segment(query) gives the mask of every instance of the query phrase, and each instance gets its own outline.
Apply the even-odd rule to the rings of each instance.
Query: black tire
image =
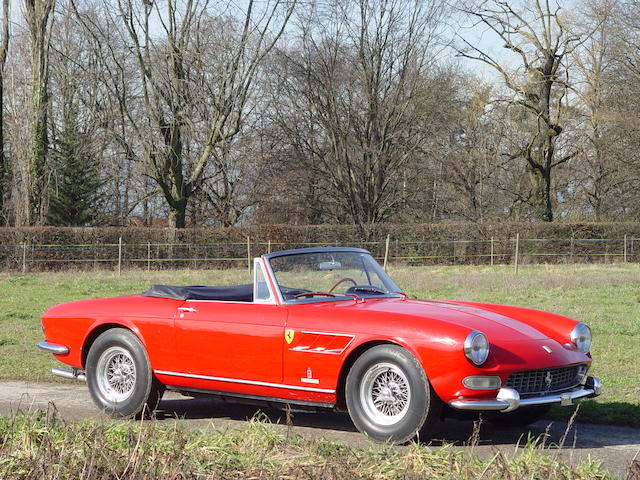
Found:
[[[380,442],[389,441],[398,444],[405,443],[417,436],[423,440],[429,437],[429,428],[440,418],[442,403],[433,391],[422,367],[415,357],[404,348],[393,345],[380,345],[367,350],[355,361],[348,374],[345,387],[346,402],[350,417],[359,431]]]
[[[143,414],[150,415],[156,409],[164,390],[164,386],[160,384],[153,375],[145,348],[140,341],[131,331],[121,328],[115,328],[106,331],[97,338],[92,345],[87,356],[86,367],[87,382],[91,396],[94,402],[100,409],[114,417],[125,418],[139,417]]]
[[[517,427],[522,427],[534,423],[548,413],[551,407],[550,405],[543,405],[539,406],[532,406],[519,408],[511,412],[503,413],[492,413],[487,417],[488,421],[494,425],[502,428]]]

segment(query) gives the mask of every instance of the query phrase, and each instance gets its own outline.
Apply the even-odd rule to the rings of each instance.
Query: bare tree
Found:
[[[5,224],[6,215],[4,211],[4,201],[6,194],[6,185],[8,172],[7,161],[5,150],[4,125],[4,75],[10,38],[10,0],[3,0],[2,5],[2,37],[0,40],[0,225]]]
[[[517,152],[509,152],[516,158],[524,158],[531,185],[530,201],[535,210],[536,217],[545,221],[553,221],[553,207],[552,176],[556,168],[566,163],[577,154],[577,150],[558,153],[558,140],[564,129],[563,123],[566,112],[567,93],[570,87],[567,58],[585,37],[572,33],[563,19],[562,10],[558,5],[552,6],[550,0],[536,0],[532,2],[521,2],[502,0],[483,0],[461,9],[468,15],[497,35],[504,44],[504,48],[510,51],[518,65],[516,69],[509,68],[507,60],[494,58],[471,40],[461,38],[463,45],[458,51],[461,56],[480,61],[494,69],[513,96],[505,100],[528,115],[531,126],[530,135],[525,143],[521,145]]]
[[[171,225],[178,228],[185,227],[188,201],[202,183],[203,175],[214,154],[214,150],[235,136],[241,129],[257,72],[262,61],[282,34],[295,6],[295,1],[275,0],[259,3],[249,0],[241,24],[228,17],[211,17],[209,0],[168,0],[161,9],[161,2],[118,0],[115,17],[111,15],[112,3],[104,3],[103,13],[108,17],[108,26],[116,28],[133,59],[139,97],[121,103],[122,110],[134,132],[143,152],[133,154],[145,164],[145,174],[153,179],[168,204]],[[104,26],[85,22],[86,29],[99,40],[106,35]],[[125,66],[118,64],[123,76],[131,75]],[[238,8],[232,1],[228,6]]]
[[[492,216],[497,216],[504,193],[497,195],[495,184],[501,170],[501,163],[505,161],[499,153],[505,131],[504,122],[499,120],[502,112],[492,108],[492,91],[490,86],[481,82],[475,77],[462,80],[460,95],[465,95],[458,102],[442,103],[446,107],[450,117],[449,128],[443,132],[448,136],[443,142],[442,154],[438,156],[443,167],[439,169],[438,184],[452,187],[440,193],[441,199],[439,209],[445,219],[480,221]]]
[[[621,44],[619,39],[622,32],[620,21],[622,12],[620,0],[588,1],[582,5],[580,15],[574,20],[593,32],[589,39],[573,55],[581,86],[578,92],[577,112],[581,125],[581,141],[583,145],[571,187],[577,197],[574,203],[582,203],[582,216],[594,216],[596,221],[625,217],[620,203],[627,203],[630,192],[637,188],[638,175],[633,173],[632,165],[637,156],[634,149],[629,149],[629,139],[637,139],[638,119],[626,106],[635,103],[625,84],[625,69],[620,69]]]
[[[31,66],[32,70],[31,85],[32,92],[31,119],[31,150],[30,173],[30,188],[28,218],[28,224],[41,224],[45,221],[46,195],[46,167],[48,143],[47,120],[49,93],[49,50],[54,14],[55,0],[24,0],[24,12],[30,36],[31,46]]]
[[[419,106],[428,90],[427,74],[437,56],[437,36],[445,5],[439,2],[384,0],[329,1],[327,8],[313,11],[301,19],[300,51],[282,52],[287,58],[286,68],[280,75],[278,90],[288,94],[284,109],[294,109],[294,116],[288,115],[281,120],[282,127],[293,140],[299,157],[308,159],[308,168],[329,180],[329,197],[339,218],[362,225],[383,221],[403,206],[402,185],[415,169],[410,167],[424,143],[426,122],[421,117]]]

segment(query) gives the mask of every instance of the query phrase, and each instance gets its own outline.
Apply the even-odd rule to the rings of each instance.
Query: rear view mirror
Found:
[[[334,270],[338,270],[342,268],[342,266],[340,262],[336,262],[336,261],[332,259],[331,261],[323,262],[322,261],[319,265],[319,270],[326,271]]]

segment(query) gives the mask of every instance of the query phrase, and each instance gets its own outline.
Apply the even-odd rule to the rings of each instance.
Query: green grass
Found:
[[[397,283],[411,295],[420,298],[472,300],[519,305],[559,313],[589,324],[594,333],[593,355],[595,359],[592,372],[603,380],[606,392],[598,399],[582,402],[578,420],[599,423],[611,423],[640,427],[640,272],[640,265],[540,265],[523,267],[517,276],[511,267],[500,266],[492,267],[392,267],[389,271]],[[47,308],[58,303],[85,298],[96,298],[140,292],[153,283],[194,284],[229,284],[250,282],[247,270],[210,271],[124,272],[120,278],[113,272],[73,272],[20,275],[0,275],[0,378],[13,379],[59,381],[48,372],[57,362],[33,346],[42,338],[39,317]],[[570,415],[569,409],[556,408],[551,414],[556,417]]]
[[[435,478],[456,480],[489,479],[605,480],[613,478],[601,469],[598,461],[589,459],[570,466],[558,459],[558,450],[547,449],[538,440],[531,440],[518,452],[506,453],[498,452],[491,458],[477,458],[471,448],[465,452],[446,446],[434,449],[417,444],[401,449],[385,445],[371,445],[367,448],[356,448],[322,439],[312,440],[294,434],[289,430],[282,434],[258,416],[247,423],[245,428],[220,431],[188,431],[180,427],[152,422],[117,422],[104,424],[93,421],[64,422],[51,412],[40,411],[0,419],[0,477],[19,480],[73,478],[182,479],[246,479],[306,479],[310,480]]]

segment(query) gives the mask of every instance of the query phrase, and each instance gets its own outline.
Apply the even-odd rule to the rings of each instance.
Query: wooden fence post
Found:
[[[97,271],[98,269],[98,254],[99,248],[98,239],[97,237],[95,241],[94,252],[94,271]]]
[[[573,257],[575,252],[575,239],[573,235],[572,236],[570,242],[570,253],[571,257]]]
[[[247,264],[249,272],[251,272],[251,255],[250,242],[250,238],[251,237],[247,236]]]
[[[494,264],[494,238],[492,235],[490,243],[490,263],[492,267]]]
[[[26,274],[26,257],[27,247],[27,243],[23,241],[22,246],[22,271],[23,275]]]
[[[122,237],[119,237],[118,250],[118,276],[121,276],[122,256]]]
[[[519,265],[519,233],[516,234],[515,251],[515,262],[514,260],[515,271],[516,275],[518,273]]]
[[[266,253],[270,254],[271,252],[271,240],[268,240],[268,252]]]
[[[627,236],[625,233],[624,238],[623,257],[624,264],[625,263],[627,263]]]
[[[383,268],[386,273],[387,270],[387,266],[389,250],[390,242],[390,234],[388,234],[386,239],[385,250],[384,260],[383,264]]]
[[[148,242],[147,249],[147,269],[148,273],[150,271],[151,259],[151,246],[150,242]]]

